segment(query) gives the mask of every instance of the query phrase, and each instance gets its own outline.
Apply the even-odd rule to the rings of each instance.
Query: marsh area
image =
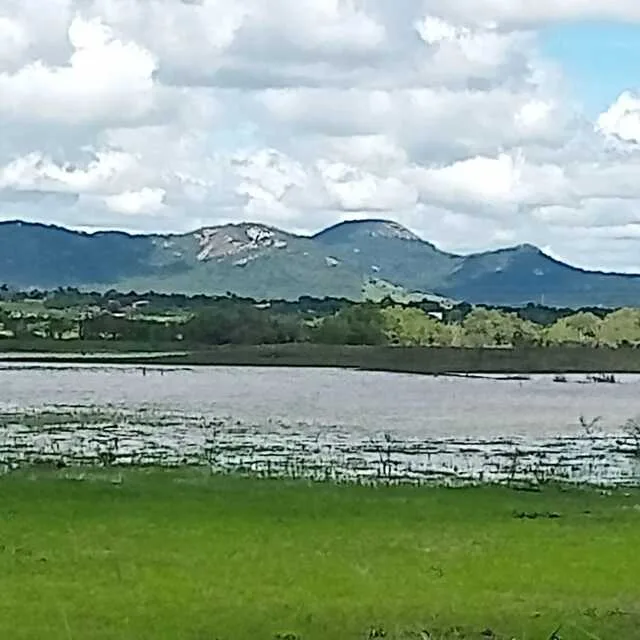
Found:
[[[614,384],[596,383],[581,375],[565,376],[560,384],[555,376],[428,376],[335,369],[232,367],[196,367],[15,363],[0,365],[0,461],[7,469],[36,463],[165,466],[208,465],[213,471],[275,477],[302,477],[322,480],[454,483],[517,480],[586,482],[613,485],[633,484],[638,479],[638,441],[625,426],[640,417],[640,375],[618,375]]]

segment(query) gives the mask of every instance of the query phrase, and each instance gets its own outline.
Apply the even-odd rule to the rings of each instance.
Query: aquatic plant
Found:
[[[597,374],[593,375],[586,376],[588,381],[594,383],[617,384],[617,380],[615,374]]]
[[[100,443],[97,448],[97,458],[101,466],[106,467],[112,466],[117,462],[118,456],[118,437],[114,437],[107,440],[106,443]]]
[[[624,430],[628,437],[631,439],[633,448],[632,455],[640,460],[640,419],[634,418],[627,421],[624,426]]]
[[[596,433],[598,424],[602,421],[602,416],[598,416],[589,420],[582,415],[579,418],[579,423],[581,427],[587,436],[592,436]]]
[[[600,418],[579,417],[582,434],[545,438],[458,438],[432,437],[423,439],[386,432],[376,436],[338,425],[320,426],[277,419],[258,424],[245,423],[229,417],[214,417],[148,408],[127,410],[120,407],[106,406],[80,409],[63,407],[11,412],[6,411],[0,424],[0,463],[7,468],[37,464],[80,466],[202,466],[214,474],[238,473],[273,478],[304,478],[322,482],[374,484],[470,484],[491,482],[535,486],[557,482],[608,484],[632,484],[639,481],[637,466],[631,461],[640,458],[640,428],[630,421],[622,441],[619,434],[609,434],[600,428]]]

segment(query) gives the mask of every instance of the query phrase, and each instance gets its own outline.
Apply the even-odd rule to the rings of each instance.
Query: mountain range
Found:
[[[83,289],[221,295],[229,292],[257,299],[295,299],[301,296],[362,298],[374,291],[412,293],[474,303],[517,306],[532,302],[555,306],[640,306],[640,275],[604,273],[579,269],[555,260],[534,246],[526,245],[463,256],[444,252],[395,222],[384,220],[345,221],[311,236],[296,235],[261,224],[246,223],[204,228],[187,234],[133,235],[112,230],[88,234],[55,226],[16,221],[0,222],[0,282],[12,287],[48,289],[69,286]]]

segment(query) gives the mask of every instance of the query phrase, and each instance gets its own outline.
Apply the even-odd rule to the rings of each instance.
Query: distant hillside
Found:
[[[51,288],[68,285],[80,288],[214,294],[233,293],[248,297],[294,299],[300,296],[359,298],[374,291],[442,296],[477,303],[517,305],[535,302],[561,306],[611,306],[640,305],[640,275],[592,273],[561,263],[529,245],[464,256],[445,253],[398,224],[384,220],[342,222],[311,237],[298,236],[260,224],[247,223],[206,228],[184,235],[131,235],[120,232],[79,233],[58,227],[17,221],[0,223],[0,282],[18,288]]]

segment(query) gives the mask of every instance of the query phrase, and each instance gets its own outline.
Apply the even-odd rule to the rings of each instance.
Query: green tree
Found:
[[[64,338],[65,334],[72,332],[75,328],[75,322],[67,317],[62,317],[52,316],[48,322],[48,334],[54,339],[59,340]]]
[[[381,345],[387,343],[384,318],[379,306],[369,303],[363,303],[346,308],[331,316],[325,318],[311,330],[310,337],[312,341],[323,344],[372,345]]]
[[[616,347],[626,345],[636,345],[640,344],[640,309],[624,308],[607,315],[599,326],[598,337],[599,342],[608,346]]]
[[[520,317],[515,313],[509,313],[493,309],[480,308],[474,309],[467,315],[462,324],[464,333],[463,344],[469,347],[484,347],[517,346],[536,344],[540,341],[540,330],[535,324]]]
[[[542,327],[534,322],[524,319],[517,315],[513,315],[512,319],[514,323],[513,345],[517,347],[532,346],[536,346],[542,344]]]
[[[119,340],[122,336],[123,330],[125,323],[124,319],[114,317],[108,314],[102,314],[87,319],[82,322],[80,333],[83,339],[92,340],[99,340],[103,339],[112,340]]]
[[[253,305],[233,302],[216,304],[197,313],[181,328],[185,341],[201,344],[221,345],[226,344],[272,344],[299,341],[303,334],[301,323],[294,318],[282,316],[265,309],[256,309]]]
[[[464,338],[465,346],[474,347],[486,347],[512,344],[514,333],[512,323],[507,316],[499,311],[482,308],[474,308],[465,318],[462,324],[464,331]]]
[[[562,318],[549,327],[545,332],[544,340],[546,344],[556,345],[563,344],[573,344],[595,346],[599,343],[602,321],[599,317],[590,312],[580,312],[567,317]]]
[[[385,333],[390,343],[405,346],[449,346],[452,341],[451,331],[449,327],[418,308],[406,308],[399,306],[386,307],[381,312],[384,323]]]

